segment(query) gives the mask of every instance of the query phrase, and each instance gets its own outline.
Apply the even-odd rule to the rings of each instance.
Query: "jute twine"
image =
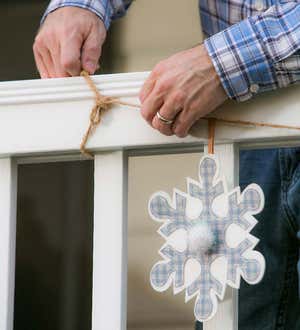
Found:
[[[90,120],[89,125],[82,139],[80,146],[80,150],[82,154],[89,158],[93,158],[93,155],[86,149],[86,145],[90,136],[92,135],[97,127],[100,123],[103,115],[111,106],[116,104],[120,105],[131,106],[129,107],[139,108],[139,105],[130,103],[124,102],[117,98],[106,96],[101,95],[93,81],[87,71],[82,71],[80,76],[84,77],[88,85],[93,92],[95,96],[95,102],[93,107],[90,113]]]
[[[140,105],[121,101],[119,98],[101,95],[95,84],[90,76],[87,71],[82,71],[81,75],[85,80],[90,88],[93,92],[95,96],[95,102],[90,114],[90,120],[89,125],[82,139],[80,146],[80,150],[83,155],[90,158],[93,158],[93,155],[86,149],[86,145],[90,137],[100,123],[102,118],[103,114],[109,110],[112,105],[123,105],[135,108],[140,109]],[[214,151],[214,144],[215,130],[216,122],[221,122],[231,124],[238,126],[244,126],[265,127],[285,129],[300,130],[300,126],[294,126],[260,122],[237,120],[230,119],[226,118],[209,116],[201,117],[202,120],[208,120],[208,152],[213,155]]]

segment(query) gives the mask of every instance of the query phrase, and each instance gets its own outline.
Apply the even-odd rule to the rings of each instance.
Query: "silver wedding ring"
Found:
[[[158,112],[156,114],[159,120],[163,122],[163,123],[167,125],[171,125],[174,121],[175,120],[169,120],[165,118]]]

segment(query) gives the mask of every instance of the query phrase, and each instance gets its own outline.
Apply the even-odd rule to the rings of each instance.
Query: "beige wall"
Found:
[[[114,58],[113,63],[113,70],[117,72],[141,71],[150,70],[158,61],[184,49],[189,48],[202,41],[198,9],[198,0],[136,0],[132,5],[126,17],[112,25]]]
[[[194,330],[193,301],[184,304],[184,293],[174,297],[170,289],[165,293],[156,293],[149,284],[149,275],[152,265],[159,260],[158,250],[164,241],[156,232],[158,224],[151,220],[147,212],[147,205],[150,194],[158,190],[164,190],[171,194],[173,186],[186,191],[185,176],[197,177],[197,170],[200,154],[186,154],[181,155],[142,157],[131,158],[129,164],[129,245],[128,302],[128,330]],[[112,32],[114,59],[112,63],[114,72],[121,72],[150,70],[158,61],[179,51],[193,46],[202,41],[197,4],[198,0],[137,0],[133,5],[127,16],[119,22],[114,24]]]

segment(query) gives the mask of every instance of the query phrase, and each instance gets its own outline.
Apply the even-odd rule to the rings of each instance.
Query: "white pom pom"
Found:
[[[201,223],[194,226],[189,230],[188,235],[188,246],[190,251],[195,252],[199,252],[204,253],[211,249],[215,242],[215,238],[213,233],[209,227],[207,223]]]

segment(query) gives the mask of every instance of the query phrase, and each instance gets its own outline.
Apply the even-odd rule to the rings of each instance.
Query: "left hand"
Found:
[[[183,137],[187,136],[190,129],[196,121],[214,110],[224,102],[228,98],[222,86],[219,78],[215,70],[212,62],[203,44],[193,48],[174,55],[156,65],[150,76],[146,81],[140,93],[140,100],[142,104],[141,114],[151,126],[166,135],[171,135],[175,134],[179,137]],[[170,120],[174,120],[171,125],[165,123],[159,119],[156,115],[158,111],[163,118]]]

